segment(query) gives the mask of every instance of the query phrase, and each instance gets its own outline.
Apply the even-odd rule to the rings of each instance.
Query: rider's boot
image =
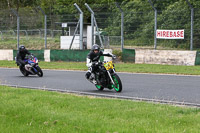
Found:
[[[95,74],[93,73],[91,73],[90,78],[89,78],[92,83],[96,85],[97,83],[97,81],[95,79]]]

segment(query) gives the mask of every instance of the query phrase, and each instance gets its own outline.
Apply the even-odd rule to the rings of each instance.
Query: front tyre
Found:
[[[122,83],[118,75],[117,74],[113,74],[112,77],[113,80],[115,84],[113,85],[112,85],[116,92],[121,92],[122,90]]]
[[[43,72],[39,66],[37,68],[38,73],[36,74],[40,77],[43,77]]]
[[[99,85],[95,85],[98,90],[102,91],[102,90],[105,88]]]

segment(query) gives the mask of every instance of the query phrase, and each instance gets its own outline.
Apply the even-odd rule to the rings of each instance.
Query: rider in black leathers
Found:
[[[26,49],[24,45],[20,45],[19,47],[19,51],[18,51],[16,59],[17,63],[20,67],[23,67],[28,63],[24,62],[24,60],[26,56],[26,55],[30,55],[31,53]]]
[[[92,73],[98,69],[99,62],[100,56],[107,56],[111,57],[116,58],[116,56],[112,54],[103,54],[102,50],[101,52],[100,49],[99,45],[95,44],[92,46],[92,47],[90,52],[87,57],[87,62],[86,66],[89,68],[85,76],[88,80],[89,79],[91,74]]]

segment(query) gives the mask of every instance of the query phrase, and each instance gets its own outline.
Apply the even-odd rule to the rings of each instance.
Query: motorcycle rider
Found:
[[[17,64],[21,67],[23,67],[28,63],[24,62],[24,60],[26,56],[26,55],[30,55],[31,53],[26,49],[24,45],[20,45],[19,48],[16,59]]]
[[[109,54],[103,54],[103,53],[100,49],[99,45],[95,44],[94,44],[91,49],[91,50],[88,55],[87,57],[87,61],[85,62],[87,62],[86,66],[88,67],[88,70],[85,76],[87,79],[92,81],[92,79],[94,84],[95,83],[96,85],[96,81],[93,79],[90,78],[91,74],[98,69],[99,62],[100,56],[108,56],[114,58],[116,58],[116,56],[112,54],[108,53]]]

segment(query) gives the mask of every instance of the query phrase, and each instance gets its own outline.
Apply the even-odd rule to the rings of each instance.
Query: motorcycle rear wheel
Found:
[[[40,77],[44,76],[43,75],[43,72],[39,66],[37,68],[38,73],[36,74]]]
[[[95,85],[97,89],[101,91],[104,90],[104,87],[103,87],[99,85]]]
[[[113,80],[115,84],[116,85],[112,85],[112,86],[115,90],[117,92],[121,92],[122,90],[122,83],[118,75],[117,74],[113,74],[115,75],[112,75]]]

